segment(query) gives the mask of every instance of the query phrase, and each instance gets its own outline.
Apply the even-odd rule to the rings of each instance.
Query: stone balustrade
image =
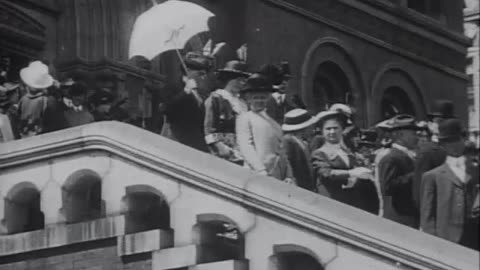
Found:
[[[135,127],[115,122],[101,122],[0,145],[0,269],[254,269],[436,269],[441,270],[466,269],[479,269],[479,253],[350,207],[321,196],[255,173]]]

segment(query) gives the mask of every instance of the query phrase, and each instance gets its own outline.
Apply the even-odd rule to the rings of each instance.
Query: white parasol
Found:
[[[178,50],[183,49],[190,38],[199,33],[208,31],[208,19],[215,14],[196,4],[184,1],[174,0],[170,0],[161,4],[157,4],[137,18],[132,31],[129,48],[129,58],[136,56],[143,56],[150,60],[161,53],[170,50],[176,50],[184,66],[184,64]]]

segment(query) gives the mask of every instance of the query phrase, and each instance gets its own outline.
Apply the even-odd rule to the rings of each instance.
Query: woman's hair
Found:
[[[332,120],[336,121],[340,125],[342,129],[345,129],[347,125],[347,117],[342,114],[332,114],[334,115],[329,115],[324,117],[319,123],[320,128],[323,130],[325,124],[328,120]]]

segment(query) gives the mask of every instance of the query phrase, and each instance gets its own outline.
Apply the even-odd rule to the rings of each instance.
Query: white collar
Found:
[[[413,151],[404,146],[400,145],[396,143],[393,143],[392,146],[392,148],[395,148],[403,152],[409,156],[410,158],[414,159],[416,157],[416,153]]]

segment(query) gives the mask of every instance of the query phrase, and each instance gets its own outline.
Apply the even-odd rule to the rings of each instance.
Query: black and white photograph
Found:
[[[480,270],[480,4],[478,0],[0,0],[0,270],[461,270]]]

